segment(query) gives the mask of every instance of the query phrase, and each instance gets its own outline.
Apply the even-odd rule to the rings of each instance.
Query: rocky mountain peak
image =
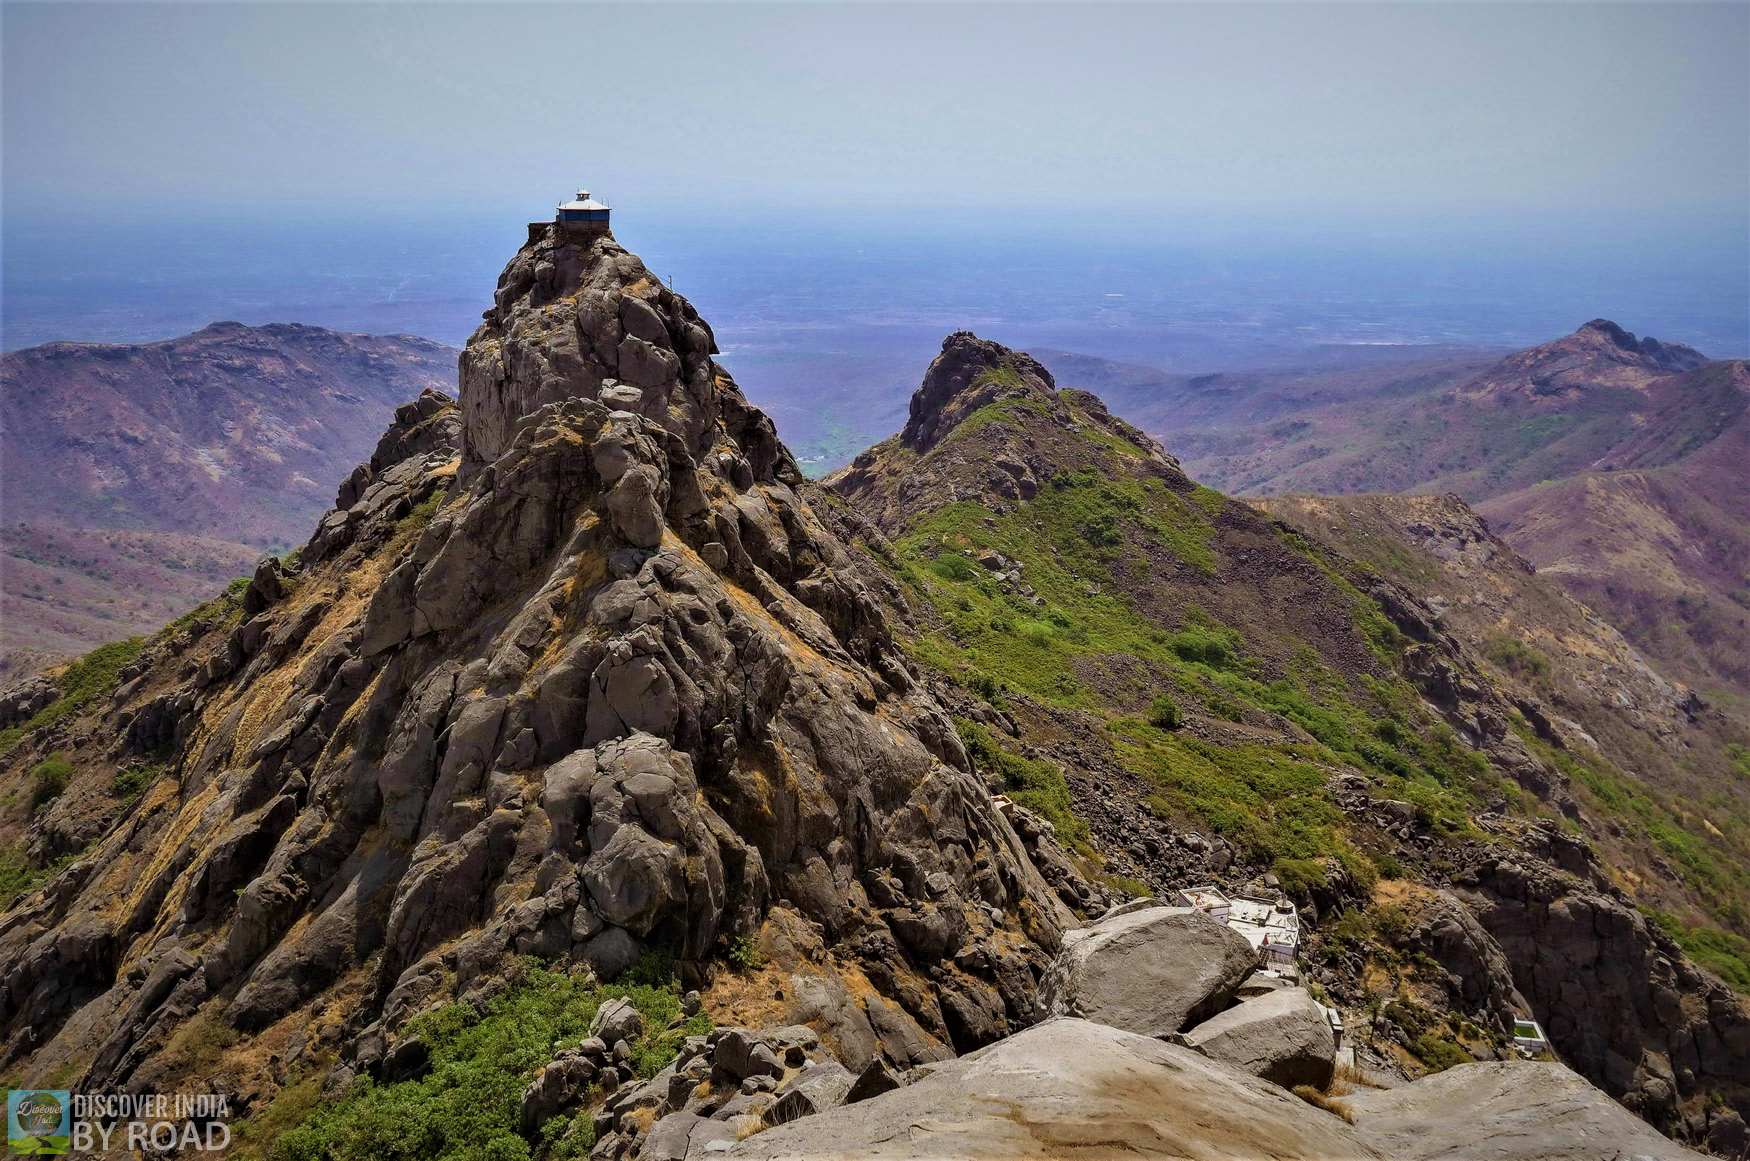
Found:
[[[1619,388],[1642,390],[1655,379],[1693,369],[1708,362],[1706,356],[1684,344],[1668,344],[1651,337],[1640,338],[1608,319],[1595,319],[1560,339],[1510,355],[1460,389],[1460,396],[1503,399],[1573,400],[1589,390]]]
[[[1056,385],[1049,371],[1030,356],[977,336],[968,330],[949,334],[911,399],[908,422],[900,437],[904,446],[920,452],[930,450],[965,417],[999,399],[1031,396],[1055,403]]]
[[[1630,358],[1637,357],[1662,370],[1677,371],[1692,369],[1708,361],[1701,353],[1683,344],[1665,343],[1651,336],[1639,339],[1632,333],[1610,320],[1600,318],[1592,320],[1580,327],[1570,339],[1591,346],[1606,344]]]
[[[117,829],[108,795],[75,793],[40,821],[46,850],[91,845],[92,859],[0,926],[0,1064],[83,1068],[90,1083],[148,1083],[176,1064],[166,1039],[195,1013],[249,1033],[335,1011],[310,1051],[335,1064],[335,1083],[377,1074],[415,1012],[503,985],[522,955],[586,965],[608,980],[651,952],[700,985],[727,949],[777,931],[792,949],[784,1021],[828,1026],[859,1068],[877,1055],[902,1068],[981,1045],[1040,1018],[1034,985],[1070,914],[1028,854],[1050,838],[1023,839],[973,768],[951,718],[899,650],[867,572],[760,413],[713,360],[710,327],[610,237],[576,241],[540,225],[506,267],[492,305],[461,358],[460,406],[433,392],[403,406],[369,462],[354,472],[294,565],[265,560],[245,593],[147,644],[77,743],[82,778],[109,778],[98,738],[177,770]]]
[[[1156,440],[1113,415],[1096,395],[1074,389],[1059,389],[1050,371],[1030,355],[961,331],[949,335],[912,398],[908,423],[901,433],[862,453],[850,466],[822,481],[829,490],[856,501],[880,528],[891,530],[942,504],[975,499],[999,509],[1033,498],[1044,483],[1062,474],[1088,470],[1156,476],[1187,492],[1194,486]]]
[[[768,419],[749,407],[710,359],[717,350],[713,332],[688,301],[668,288],[610,235],[579,238],[551,224],[534,224],[527,241],[501,273],[492,305],[464,352],[460,365],[465,477],[503,452],[514,438],[518,423],[545,405],[568,400],[596,400],[611,411],[641,415],[674,434],[694,457],[702,458],[725,437],[736,444],[756,479],[802,479]]]

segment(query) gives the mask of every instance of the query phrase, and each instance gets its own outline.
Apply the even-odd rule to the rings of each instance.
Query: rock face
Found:
[[[968,1159],[1094,1157],[1366,1159],[1386,1156],[1363,1143],[1346,1124],[1283,1091],[1177,1046],[1080,1019],[1053,1019],[978,1052],[935,1067],[908,1087],[757,1134],[728,1151],[729,1157],[821,1161],[844,1158]]]
[[[297,1025],[302,1052],[337,1051],[350,1069],[379,1067],[367,1050],[425,1006],[489,981],[516,954],[586,962],[611,975],[648,947],[666,948],[691,975],[784,900],[891,1005],[906,1036],[966,1050],[1038,1018],[1035,984],[1068,916],[969,764],[949,717],[900,657],[856,562],[816,513],[806,485],[770,424],[711,359],[710,329],[609,237],[575,242],[540,227],[506,269],[493,307],[463,356],[461,413],[441,399],[410,404],[310,540],[297,573],[264,585],[243,623],[154,643],[103,729],[152,705],[175,707],[177,792],[151,796],[83,862],[0,923],[0,1060],[36,1070],[93,1059],[85,1084],[147,1083],[177,1027],[195,1013],[248,1032]],[[342,1017],[310,1024],[316,1004]]]
[[[1681,1147],[1651,1130],[1569,1069],[1552,1063],[1509,1062],[1462,1065],[1395,1089],[1360,1091],[1343,1099],[1355,1116],[1356,1128],[1385,1155],[1405,1161],[1587,1161],[1615,1158],[1657,1161],[1700,1161],[1701,1155]]]
[[[920,453],[930,450],[947,433],[973,412],[1002,398],[1019,399],[1041,391],[1056,393],[1056,385],[1049,371],[1031,357],[963,331],[949,335],[911,398],[907,423],[899,438],[902,445]]]
[[[1493,857],[1458,877],[1457,890],[1514,966],[1514,977],[1562,1059],[1658,1128],[1697,1141],[1742,1135],[1741,1110],[1750,1106],[1750,1011],[1724,983],[1696,969],[1668,938],[1624,900],[1535,856],[1517,859]],[[1603,875],[1582,862],[1575,868]]]
[[[1308,1084],[1322,1090],[1329,1084],[1335,1066],[1336,1042],[1324,1010],[1304,988],[1283,988],[1252,998],[1197,1025],[1184,1035],[1187,1042],[1212,1057],[1284,1087]]]
[[[644,1160],[678,1161],[720,1151],[739,1138],[767,1126],[818,1115],[848,1100],[858,1079],[827,1051],[819,1037],[807,1026],[786,1026],[773,1029],[717,1028],[706,1036],[687,1037],[675,1061],[648,1079],[629,1079],[614,1088],[620,1074],[614,1072],[611,1092],[595,1114],[596,1138],[590,1155],[598,1161],[634,1156]],[[571,1078],[580,1075],[580,1058],[601,1057],[601,1040],[586,1040],[584,1050],[566,1050],[545,1068],[525,1093],[521,1113],[525,1136],[536,1139],[547,1119],[570,1108],[577,1097],[555,1099],[555,1094],[570,1094]]]
[[[1141,1035],[1158,1037],[1178,1032],[1221,1010],[1254,968],[1258,957],[1245,938],[1197,909],[1156,906],[1104,918],[1092,926],[1069,932],[1042,988],[1042,1001],[1053,1013],[1072,1015]]]
[[[1605,387],[1643,388],[1656,377],[1694,369],[1708,362],[1704,354],[1679,343],[1664,343],[1650,336],[1640,339],[1610,320],[1593,319],[1572,334],[1552,342],[1507,356],[1501,362],[1460,389],[1461,396],[1485,398],[1503,394],[1541,398],[1573,395]]]

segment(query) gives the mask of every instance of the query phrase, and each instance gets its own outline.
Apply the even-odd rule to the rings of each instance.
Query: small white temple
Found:
[[[608,205],[592,198],[588,189],[579,189],[575,199],[561,203],[557,206],[556,222],[569,232],[582,233],[604,233],[609,230],[611,209]]]
[[[1259,954],[1261,967],[1270,968],[1294,966],[1301,934],[1298,913],[1292,902],[1284,898],[1271,899],[1241,894],[1229,895],[1214,885],[1199,885],[1180,890],[1178,898],[1181,905],[1199,908],[1245,937]]]

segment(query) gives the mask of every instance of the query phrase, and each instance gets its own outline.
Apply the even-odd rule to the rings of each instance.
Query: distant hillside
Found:
[[[1746,363],[1709,361],[1689,347],[1636,337],[1608,320],[1594,320],[1564,338],[1495,360],[1453,351],[1367,369],[1179,377],[1086,359],[1056,361],[1066,381],[1105,390],[1120,412],[1164,440],[1197,478],[1241,495],[1455,492],[1486,514],[1511,546],[1613,622],[1665,669],[1715,696],[1750,699],[1750,508],[1745,507]]]
[[[1456,495],[1369,495],[1262,498],[1255,506],[1332,545],[1363,566],[1421,593],[1439,615],[1441,628],[1461,640],[1544,740],[1562,746],[1583,808],[1594,819],[1627,813],[1633,821],[1589,828],[1619,883],[1645,905],[1693,922],[1737,914],[1748,900],[1739,868],[1750,864],[1750,782],[1742,775],[1750,715],[1702,702],[1659,670],[1615,628],[1564,590],[1569,577],[1536,571]],[[1684,900],[1686,891],[1703,902],[1698,912]],[[1742,969],[1715,962],[1724,975]]]
[[[1750,362],[1721,362],[1652,384],[1640,425],[1623,441],[1604,452],[1594,469],[1486,499],[1479,507],[1501,534],[1540,569],[1588,604],[1602,612],[1668,670],[1714,695],[1750,699],[1750,392]]]
[[[258,327],[219,322],[186,337],[139,345],[54,343],[0,356],[0,492],[5,516],[0,538],[3,627],[0,631],[0,673],[153,627],[203,599],[263,553],[298,542],[333,498],[333,484],[367,456],[394,409],[429,387],[453,389],[456,351],[412,336],[359,336],[288,323]]]

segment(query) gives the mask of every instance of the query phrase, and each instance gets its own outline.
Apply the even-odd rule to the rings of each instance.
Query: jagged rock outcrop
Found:
[[[1690,1140],[1732,1142],[1722,1149],[1728,1157],[1744,1151],[1742,1108],[1750,1107],[1750,1015],[1741,999],[1716,978],[1697,969],[1662,931],[1608,886],[1581,850],[1569,856],[1576,874],[1556,868],[1540,851],[1487,857],[1458,877],[1455,889],[1513,964],[1514,978],[1562,1059],[1655,1126]]]
[[[1189,488],[1176,463],[1156,442],[1112,414],[1096,396],[1080,391],[1060,392],[1049,371],[1030,356],[963,331],[949,334],[911,399],[908,422],[900,434],[860,454],[849,467],[824,481],[831,490],[851,500],[863,516],[890,535],[924,512],[964,498],[1000,504],[1032,499],[1058,469],[1072,466],[1062,461],[1064,436],[1073,453],[1087,450],[1075,436],[1084,432],[1111,437],[1130,448],[1144,470],[1176,478]],[[1016,437],[979,447],[960,438],[986,424],[998,425]],[[931,456],[931,471],[911,475],[906,469],[922,456]],[[1078,453],[1076,466],[1089,466]]]
[[[416,1011],[490,984],[509,956],[585,961],[605,976],[658,947],[697,977],[730,936],[751,936],[779,900],[825,936],[832,960],[856,966],[892,1010],[882,1024],[909,1041],[889,1056],[975,1047],[1039,1017],[1034,989],[1068,915],[968,762],[952,723],[901,658],[854,559],[816,514],[801,476],[770,425],[712,360],[710,330],[610,237],[575,241],[543,226],[507,267],[492,309],[463,356],[461,408],[428,394],[406,408],[306,546],[295,578],[269,567],[236,627],[154,645],[119,715],[175,704],[177,725],[150,730],[177,741],[175,792],[150,796],[83,861],[0,922],[0,1059],[33,1070],[77,1064],[90,1084],[149,1083],[178,1027],[194,1016],[251,1033],[295,1035],[295,1058],[337,1050],[344,1074],[384,1067],[380,1049]]]
[[[11,728],[27,721],[40,710],[52,703],[59,695],[55,681],[44,675],[31,675],[11,684],[0,692],[0,729]]]
[[[1640,339],[1608,319],[1593,319],[1568,336],[1503,358],[1500,363],[1459,389],[1460,396],[1485,398],[1507,394],[1540,398],[1568,396],[1604,387],[1644,388],[1655,377],[1696,369],[1708,361],[1701,353],[1680,343],[1664,343],[1651,336]]]

